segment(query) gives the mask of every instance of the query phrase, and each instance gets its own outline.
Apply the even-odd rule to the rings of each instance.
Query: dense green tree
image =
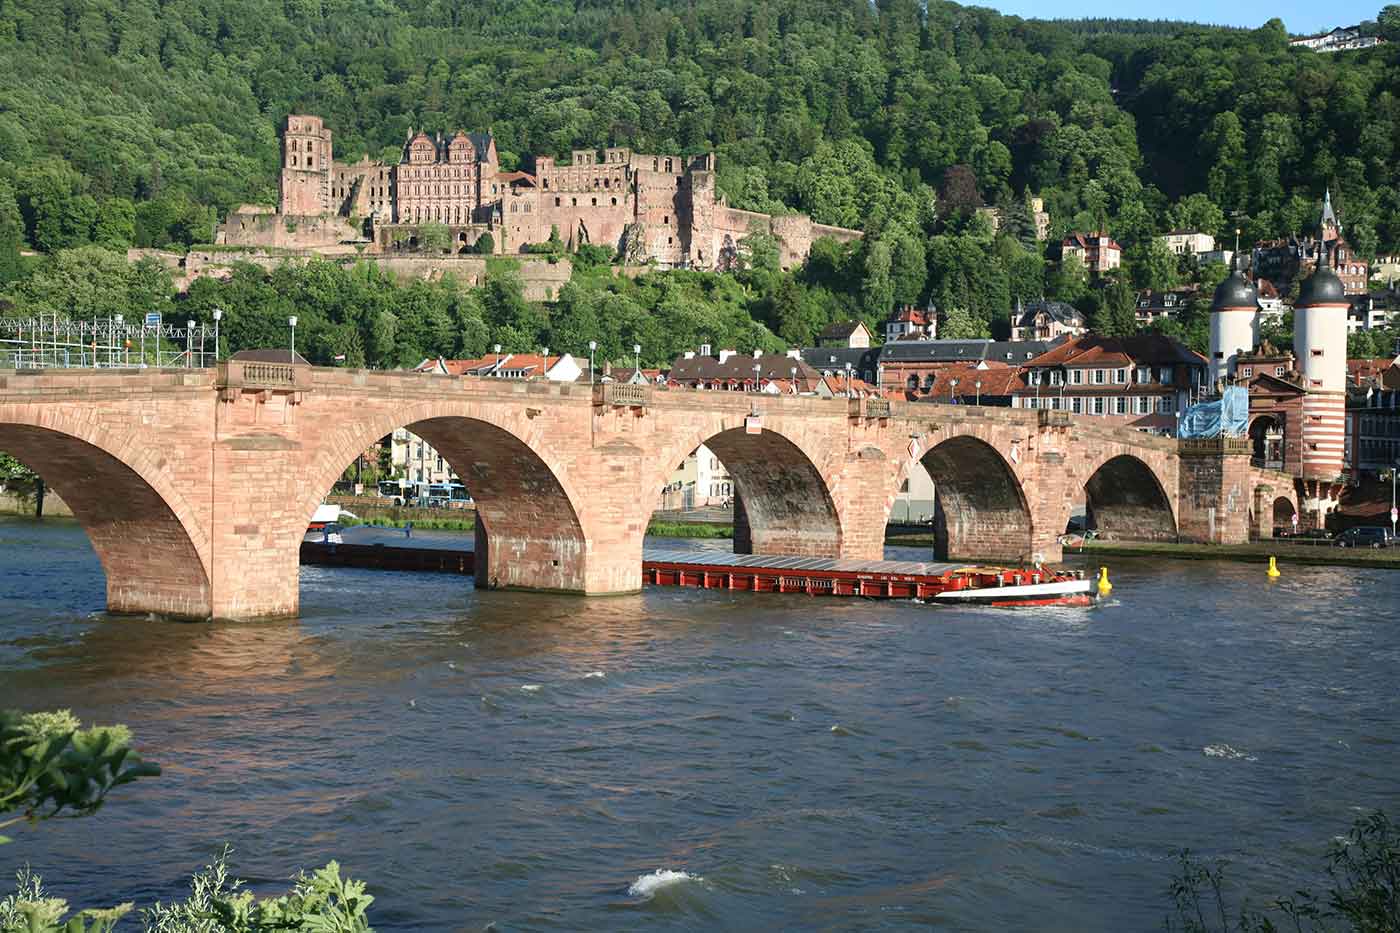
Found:
[[[1103,291],[1101,308],[1094,322],[1096,331],[1110,336],[1129,336],[1137,331],[1135,292],[1126,277],[1121,276],[1111,281]]]
[[[12,188],[0,179],[0,286],[19,278],[22,267],[20,253],[23,242],[24,224]]]
[[[131,201],[124,198],[110,198],[99,205],[96,219],[93,229],[92,240],[95,245],[112,250],[124,250],[133,245],[136,233],[136,221],[135,208]]]

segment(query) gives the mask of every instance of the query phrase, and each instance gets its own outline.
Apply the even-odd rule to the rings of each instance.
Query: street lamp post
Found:
[[[1390,515],[1391,515],[1392,539],[1396,536],[1397,516],[1397,506],[1396,489],[1397,471],[1400,471],[1400,462],[1398,462],[1390,469],[1390,476],[1392,483],[1392,503]]]
[[[792,387],[792,394],[798,395],[797,380],[797,367],[794,366],[790,368],[790,372]]]
[[[955,377],[950,379],[950,404],[954,403],[955,399],[955,394],[956,388],[959,383],[959,379]]]
[[[546,377],[549,369],[549,349],[546,345],[542,350],[543,361],[541,375]]]
[[[852,364],[848,362],[845,367],[846,394],[849,399],[853,394],[852,379],[852,372],[853,368]]]
[[[215,361],[217,364],[220,354],[220,322],[223,315],[222,309],[213,309],[212,315],[215,325]]]
[[[975,381],[976,397],[976,405],[980,407],[980,390],[983,382],[979,379]]]
[[[760,391],[761,363],[755,361],[754,368],[755,375],[754,390],[756,392]]]
[[[295,342],[295,330],[297,323],[297,316],[293,315],[288,318],[288,323],[290,328],[291,338],[291,355],[290,362],[294,364],[296,359]]]
[[[589,370],[590,376],[590,386],[592,387],[595,382],[595,367],[594,362],[595,352],[597,348],[597,342],[591,339],[588,344],[589,350],[589,356],[590,366]]]
[[[117,335],[122,331],[123,315],[117,313],[114,317],[113,340],[113,345],[116,346],[116,341],[123,338]],[[126,359],[124,359],[123,361],[125,366]]]
[[[187,368],[192,367],[193,353],[193,340],[196,323],[193,319],[187,320],[187,339],[186,362]]]
[[[633,376],[634,382],[640,371],[640,344],[634,344],[634,371]]]

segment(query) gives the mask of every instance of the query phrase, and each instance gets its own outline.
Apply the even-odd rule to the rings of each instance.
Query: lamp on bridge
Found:
[[[113,346],[115,346],[118,339],[117,332],[121,330],[121,326],[123,321],[123,314],[116,314],[113,319],[114,325],[112,337],[113,342]]]
[[[597,344],[596,340],[590,340],[588,344],[589,350],[590,372],[590,386],[593,386],[595,382],[594,368],[594,360],[595,352],[597,348]]]
[[[187,321],[187,336],[186,334],[187,348],[186,355],[187,367],[192,367],[193,363],[193,337],[196,323],[192,318]]]
[[[640,371],[640,365],[639,361],[640,357],[640,344],[638,343],[633,346],[634,352],[634,370],[633,377],[635,382],[635,380]]]
[[[297,316],[293,315],[288,318],[288,322],[291,333],[291,358],[290,362],[295,363],[296,358],[295,343],[295,330],[297,323]]]
[[[790,372],[792,384],[792,392],[794,395],[798,395],[797,376],[797,366],[790,367]]]
[[[950,398],[949,396],[950,403],[953,403],[955,399],[955,391],[960,380],[955,377],[950,379]]]
[[[212,310],[212,315],[215,326],[215,361],[217,362],[219,358],[220,322],[223,315],[223,310],[217,308]]]
[[[849,361],[845,365],[846,390],[846,394],[848,398],[852,397],[852,374],[853,366]]]
[[[976,404],[980,407],[980,391],[982,386],[982,382],[979,378],[975,381],[976,397]]]

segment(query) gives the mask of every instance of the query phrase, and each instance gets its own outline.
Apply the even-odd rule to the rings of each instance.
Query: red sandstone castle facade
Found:
[[[334,162],[332,136],[320,117],[294,114],[286,119],[279,190],[279,224],[241,222],[237,213],[225,227],[225,242],[254,244],[306,227],[305,238],[326,240],[345,225],[323,223],[328,217],[363,220],[371,249],[380,252],[417,247],[416,227],[430,223],[449,227],[452,252],[465,252],[489,232],[496,252],[511,253],[548,240],[555,229],[566,244],[575,248],[586,243],[611,247],[631,262],[652,261],[665,268],[727,269],[737,261],[739,240],[755,231],[774,235],[780,244],[780,261],[785,268],[804,262],[813,240],[826,235],[845,241],[861,236],[857,231],[817,224],[805,215],[772,216],[730,208],[715,187],[715,156],[643,155],[624,148],[573,151],[570,163],[562,166],[546,155],[533,158],[533,172],[501,171],[494,138],[488,133],[409,133],[398,164],[363,160],[353,164]]]

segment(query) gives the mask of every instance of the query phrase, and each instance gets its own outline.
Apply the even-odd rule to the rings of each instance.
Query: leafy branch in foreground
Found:
[[[375,898],[365,893],[365,883],[343,878],[335,861],[309,875],[299,874],[288,894],[259,900],[231,875],[227,863],[230,850],[226,848],[190,880],[190,894],[185,900],[143,909],[139,912],[145,933],[276,933],[280,931],[305,931],[309,933],[373,933],[365,913]],[[25,867],[17,873],[17,890],[0,900],[0,933],[107,933],[134,908],[129,902],[107,910],[85,910],[66,918],[70,908],[65,900],[49,897],[40,878]]]
[[[131,748],[129,729],[120,725],[84,728],[68,710],[30,713],[0,709],[0,814],[19,812],[19,816],[0,821],[0,828],[26,820],[33,822],[54,817],[67,810],[72,817],[90,814],[99,808],[109,790],[140,778],[159,775],[159,766],[142,760]],[[0,843],[10,841],[0,835]]]
[[[1382,811],[1358,818],[1346,838],[1333,843],[1327,854],[1327,872],[1333,883],[1324,897],[1302,889],[1277,901],[1271,906],[1285,925],[1280,926],[1273,917],[1242,905],[1232,921],[1224,892],[1227,862],[1220,860],[1208,864],[1194,859],[1188,851],[1180,852],[1180,869],[1169,890],[1174,900],[1175,918],[1167,917],[1166,929],[1186,933],[1275,933],[1283,929],[1329,933],[1400,933],[1400,831]]]

